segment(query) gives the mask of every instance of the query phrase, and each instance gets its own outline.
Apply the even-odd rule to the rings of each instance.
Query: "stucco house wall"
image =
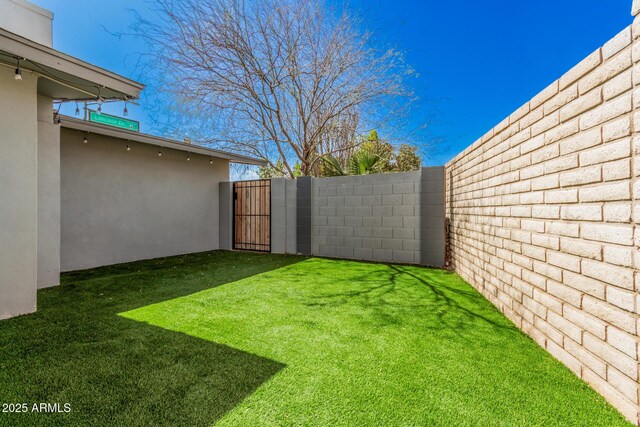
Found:
[[[38,98],[38,116],[37,120],[38,140],[38,171],[37,175],[38,189],[38,242],[37,246],[38,260],[37,283],[39,289],[60,284],[60,146],[60,126],[53,123],[52,104],[52,99],[41,95]]]
[[[37,270],[37,155],[38,149],[37,104],[37,78],[28,73],[24,73],[22,82],[14,81],[14,72],[11,68],[0,67],[0,74],[0,140],[0,319],[33,312],[36,308]]]
[[[17,34],[19,34],[45,46],[51,47],[53,38],[52,27],[53,13],[45,9],[24,0],[2,0],[0,7],[0,27]]]
[[[229,180],[229,164],[226,160],[105,136],[85,133],[63,128],[61,134],[61,271],[69,271],[138,260],[219,249],[219,182]],[[89,142],[83,143],[85,134]]]

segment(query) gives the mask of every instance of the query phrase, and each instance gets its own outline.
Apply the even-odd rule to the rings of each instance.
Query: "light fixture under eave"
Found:
[[[128,115],[128,110],[126,102],[125,103],[124,110],[123,109],[123,114],[126,118]]]
[[[103,98],[99,95],[98,94],[96,101],[97,105],[98,103],[97,113],[100,114],[102,113],[102,105],[104,101]]]
[[[187,161],[190,161],[190,154],[188,154],[187,157]]]
[[[18,58],[17,63],[17,67],[15,70],[14,79],[17,81],[22,81],[22,73],[20,67],[20,61]]]
[[[212,165],[213,163],[213,158],[212,160],[211,158],[209,163]]]
[[[75,114],[77,116],[79,116],[80,112],[79,107],[77,102],[76,101],[76,105]]]
[[[88,140],[86,135],[83,140],[83,143],[86,144],[88,143]]]
[[[126,148],[127,151],[131,151],[131,149],[129,145],[127,145]]]
[[[160,157],[162,156],[162,152],[160,150],[158,153],[159,158]]]

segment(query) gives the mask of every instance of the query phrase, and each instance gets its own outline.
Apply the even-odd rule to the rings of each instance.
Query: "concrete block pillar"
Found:
[[[298,177],[296,181],[296,252],[304,255],[311,255],[312,251],[311,233],[312,211],[312,177]]]
[[[420,257],[421,255],[420,263],[423,265],[441,267],[445,266],[445,171],[444,167],[426,167],[421,169],[420,194]]]
[[[275,178],[271,180],[271,252],[276,253],[286,253],[286,180],[285,178]]]
[[[292,179],[282,178],[273,178],[271,182],[271,252],[278,253],[296,254],[297,234],[296,222],[297,212],[297,181]]]
[[[296,237],[297,229],[297,203],[296,199],[297,191],[297,185],[296,180],[288,179],[285,180],[286,202],[286,207],[285,211],[286,217],[286,253],[293,254],[297,253],[297,235]]]
[[[233,247],[232,237],[233,229],[233,182],[219,182],[219,245],[220,249],[231,250]]]

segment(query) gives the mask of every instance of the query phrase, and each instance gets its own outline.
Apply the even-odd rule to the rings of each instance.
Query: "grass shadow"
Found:
[[[37,314],[0,322],[0,402],[72,403],[72,414],[0,414],[0,425],[258,425],[514,425],[626,425],[623,420],[601,397],[526,336],[479,293],[454,274],[442,270],[338,260],[244,253],[218,252],[148,261],[63,275],[63,286],[39,292],[40,310]]]
[[[107,419],[111,425],[211,425],[286,366],[282,363],[216,343],[118,316],[121,312],[215,287],[292,264],[305,258],[223,252],[210,252],[120,265],[64,274],[61,287],[39,291],[39,309],[37,313],[0,322],[0,402],[29,403],[71,403],[71,413],[54,413],[0,414],[0,425],[104,425]]]
[[[512,325],[493,307],[486,304],[483,296],[465,284],[455,279],[455,274],[445,270],[418,268],[414,266],[395,265],[383,263],[375,264],[365,263],[361,273],[355,266],[352,270],[354,274],[348,278],[348,283],[358,284],[358,287],[346,286],[347,290],[328,293],[324,292],[302,302],[308,306],[335,306],[357,304],[372,310],[380,321],[393,323],[394,314],[401,312],[414,311],[416,316],[429,316],[428,329],[446,330],[459,335],[466,335],[476,332],[479,324],[492,328],[513,329]]]

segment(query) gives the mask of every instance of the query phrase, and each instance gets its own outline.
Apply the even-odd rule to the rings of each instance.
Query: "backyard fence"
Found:
[[[632,24],[483,136],[442,168],[425,168],[416,172],[325,178],[276,179],[272,181],[272,252],[439,266],[449,265],[533,339],[606,398],[633,423],[640,422],[640,339],[640,227],[640,77],[640,17]],[[221,247],[231,248],[225,229],[230,228],[230,216],[221,202]],[[221,195],[229,195],[228,183],[222,183]],[[634,15],[640,14],[640,0],[634,7]]]
[[[302,177],[295,180],[280,178],[271,180],[271,251],[277,253],[291,253],[362,260],[418,264],[443,267],[444,263],[445,244],[444,167],[432,167],[413,172],[322,178]],[[221,228],[233,228],[232,217],[226,212],[221,212]],[[231,183],[222,183],[221,195],[228,194]],[[230,242],[221,236],[221,243],[231,248]],[[229,205],[221,202],[221,210],[229,210]]]

